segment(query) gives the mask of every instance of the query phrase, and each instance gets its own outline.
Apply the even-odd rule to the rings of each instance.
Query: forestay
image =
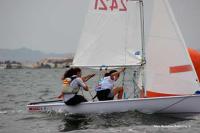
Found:
[[[139,65],[141,61],[141,25],[140,18],[139,1],[115,0],[90,0],[89,9],[86,18],[79,45],[76,52],[73,63],[74,66],[114,66],[135,65]]]

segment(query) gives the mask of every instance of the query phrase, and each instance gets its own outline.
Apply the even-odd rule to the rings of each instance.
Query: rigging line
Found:
[[[85,97],[83,93],[83,88],[81,88],[82,96]]]
[[[89,88],[88,91],[91,97],[93,102],[94,102],[94,97],[91,92]]]
[[[93,102],[94,102],[94,101],[92,93],[91,93],[89,88],[88,87],[88,91],[91,97]],[[81,87],[82,96],[85,97],[83,92],[83,88]]]
[[[141,90],[142,88],[141,89],[137,82],[134,78],[133,76],[133,82],[137,87],[138,88]],[[135,93],[135,87],[133,91],[131,92],[133,93],[130,93],[129,97],[128,97],[129,99],[131,95]]]
[[[101,77],[102,66],[101,68],[100,66],[98,73],[98,81],[96,82],[99,82]]]
[[[126,69],[123,73],[122,86],[123,90],[124,88],[125,76],[126,72],[125,74]],[[124,92],[124,98],[127,99],[127,95],[125,91]]]
[[[88,91],[90,95],[93,102],[96,100],[93,100],[97,97],[95,96],[97,95],[93,96],[90,90],[93,90],[88,87]]]
[[[183,101],[188,98],[190,97],[183,97],[183,98],[176,102],[170,105],[159,110],[153,113],[158,113],[167,109],[168,109],[173,106]]]
[[[124,45],[124,58],[125,58],[124,62],[125,64],[124,65],[128,64],[127,63],[127,52],[128,38],[129,40],[128,36],[129,26],[128,28],[129,24],[128,26],[129,22],[128,24],[129,20],[129,13],[128,11],[125,15],[124,22],[125,20],[125,26],[124,31],[125,29],[124,40],[125,38]],[[128,2],[125,3],[128,4]],[[128,6],[127,4],[126,6]]]
[[[134,94],[136,92],[135,89],[134,87],[134,89],[130,94],[128,98],[130,98],[132,94]],[[135,82],[137,81],[133,81],[140,90],[142,89],[139,87],[139,85]]]
[[[122,85],[123,88],[124,86],[125,78],[125,74],[126,74],[124,70],[123,74]]]

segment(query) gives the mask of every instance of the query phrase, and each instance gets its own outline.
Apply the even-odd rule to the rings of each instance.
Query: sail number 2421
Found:
[[[94,9],[97,10],[105,10],[105,11],[109,10],[113,11],[114,10],[123,11],[127,11],[127,6],[126,8],[127,2],[129,0],[95,0],[95,4]]]

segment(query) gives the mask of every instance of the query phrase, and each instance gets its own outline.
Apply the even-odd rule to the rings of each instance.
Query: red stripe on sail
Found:
[[[170,73],[176,73],[185,72],[192,71],[192,66],[190,65],[183,65],[181,66],[174,66],[169,68]]]

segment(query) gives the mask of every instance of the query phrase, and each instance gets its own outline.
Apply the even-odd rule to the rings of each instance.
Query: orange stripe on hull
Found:
[[[162,97],[173,96],[177,96],[179,95],[171,94],[161,93],[149,91],[147,91],[146,94],[147,94],[146,97]],[[141,96],[144,97],[144,93],[142,92],[141,91]]]
[[[174,66],[169,68],[170,73],[176,73],[185,72],[192,71],[192,66],[190,65],[184,65],[182,66]]]

